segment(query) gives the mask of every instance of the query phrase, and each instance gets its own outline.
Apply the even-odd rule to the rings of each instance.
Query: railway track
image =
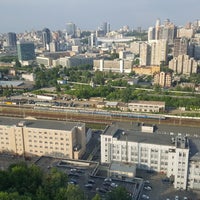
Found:
[[[185,126],[200,127],[200,120],[194,119],[186,119],[178,117],[176,118],[156,119],[129,117],[122,116],[118,117],[119,116],[113,116],[93,115],[82,113],[62,112],[43,110],[34,110],[34,109],[30,107],[6,106],[0,106],[0,115],[2,116],[15,117],[24,118],[29,117],[33,117],[39,119],[46,119],[72,121],[78,121],[88,123],[103,124],[108,125],[106,124],[110,124],[114,121],[127,122],[143,122],[153,124],[166,124],[180,126]]]

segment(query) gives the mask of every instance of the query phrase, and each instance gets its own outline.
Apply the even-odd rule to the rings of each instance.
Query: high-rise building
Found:
[[[11,32],[7,33],[6,41],[7,45],[7,46],[12,47],[16,47],[17,41],[16,33],[12,32]]]
[[[174,41],[174,50],[173,55],[174,57],[178,57],[180,55],[187,55],[188,51],[188,39],[186,38],[176,38]]]
[[[70,22],[69,21],[66,25],[66,31],[68,36],[75,37],[76,35],[76,25],[74,23]]]
[[[48,51],[50,50],[51,35],[51,34],[50,30],[48,28],[44,28],[42,32],[42,40],[44,49]]]
[[[29,41],[18,41],[17,44],[17,48],[18,58],[20,62],[26,61],[30,61],[35,60],[35,47],[33,42]]]
[[[155,38],[155,27],[149,27],[148,32],[148,41],[156,39]]]
[[[168,45],[167,40],[158,40],[154,41],[150,43],[151,45],[151,65],[159,65],[162,63],[160,62],[165,62],[166,64],[167,60],[167,55]]]
[[[151,48],[149,44],[147,43],[141,43],[140,46],[140,65],[145,66],[147,66],[151,64]]]
[[[110,24],[107,22],[103,22],[100,28],[100,30],[102,30],[104,35],[105,35],[110,32]]]
[[[154,76],[154,85],[160,85],[162,87],[171,87],[172,79],[172,74],[170,73],[162,72],[158,72],[160,73],[156,73]]]
[[[169,68],[173,70],[175,73],[180,74],[184,74],[188,75],[193,73],[197,73],[197,65],[198,65],[196,60],[193,58],[191,58],[187,55],[179,55],[179,56],[172,59],[169,63]]]

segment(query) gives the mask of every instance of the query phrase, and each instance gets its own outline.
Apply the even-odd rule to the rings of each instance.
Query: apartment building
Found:
[[[191,188],[200,189],[200,168],[199,170],[200,157],[198,153],[200,148],[200,138],[194,138],[195,142],[198,141],[198,147],[193,142],[193,138],[188,136],[192,131],[197,132],[200,130],[196,129],[194,130],[190,127],[179,128],[174,126],[154,125],[146,125],[142,123],[140,124],[135,123],[126,127],[120,124],[113,124],[105,129],[101,136],[101,162],[104,163],[120,162],[125,163],[136,164],[138,169],[151,170],[167,174],[165,175],[174,181],[174,187],[178,189],[184,189]]]
[[[140,112],[160,112],[165,110],[165,102],[157,101],[136,101],[128,103],[128,108],[129,110],[135,112],[133,111]]]
[[[155,73],[154,75],[153,84],[156,85],[160,85],[162,87],[167,87],[167,88],[171,87],[172,81],[172,75],[171,73],[163,72],[158,72],[160,73]]]
[[[180,74],[184,74],[189,75],[193,73],[197,73],[197,69],[198,63],[194,58],[191,58],[187,55],[178,55],[180,56],[176,57],[171,60],[170,60],[169,64],[169,68],[173,70],[175,73]]]
[[[0,152],[6,152],[25,156],[23,157],[39,156],[43,156],[43,155],[55,157],[59,157],[73,159],[79,159],[85,151],[86,145],[85,124],[81,123],[74,123],[57,121],[39,120],[34,120],[7,118],[0,118],[0,139],[1,137],[0,146]]]

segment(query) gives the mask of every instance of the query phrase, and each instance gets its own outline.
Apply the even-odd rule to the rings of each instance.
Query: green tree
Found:
[[[107,193],[106,198],[106,200],[130,200],[132,199],[128,192],[127,191],[124,187],[119,186],[119,187],[116,188],[111,191],[112,192]]]
[[[91,199],[94,200],[101,200],[101,198],[99,194],[97,194]]]

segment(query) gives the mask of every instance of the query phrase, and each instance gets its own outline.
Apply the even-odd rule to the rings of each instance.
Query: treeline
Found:
[[[43,172],[38,166],[34,165],[28,166],[26,163],[22,162],[21,163],[13,164],[5,171],[0,169],[0,200],[89,200],[85,193],[81,190],[79,186],[71,184],[68,184],[68,177],[66,173],[59,171],[55,168],[52,168],[50,172],[48,173]],[[118,187],[106,195],[105,200],[116,200],[115,196],[119,200],[130,200],[130,197],[124,188]],[[100,194],[96,194],[91,200],[101,200]]]

